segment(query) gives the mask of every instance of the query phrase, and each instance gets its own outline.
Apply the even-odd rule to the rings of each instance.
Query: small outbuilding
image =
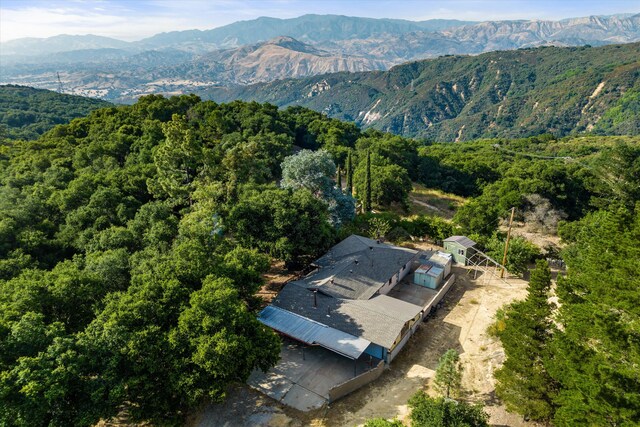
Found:
[[[440,267],[430,264],[422,264],[414,273],[414,283],[418,285],[427,287],[431,289],[436,289],[442,281],[443,277],[444,269]]]
[[[418,285],[427,287],[433,289],[437,289],[444,280],[451,272],[452,258],[451,254],[438,251],[430,251],[421,256],[419,260],[420,265],[414,273],[414,283]]]
[[[451,236],[443,241],[443,245],[446,252],[451,253],[456,264],[467,265],[467,260],[475,254],[475,249],[474,247],[477,243],[465,236]]]

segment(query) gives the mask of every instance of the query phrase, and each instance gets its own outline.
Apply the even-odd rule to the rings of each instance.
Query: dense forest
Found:
[[[261,302],[255,295],[272,260],[282,260],[291,269],[299,269],[349,233],[382,234],[398,242],[413,235],[438,240],[455,232],[474,236],[486,250],[500,251],[505,237],[496,228],[510,207],[517,206],[519,215],[558,229],[569,244],[564,254],[570,273],[558,283],[559,311],[549,311],[555,325],[543,355],[553,360],[543,380],[552,385],[549,408],[540,419],[554,419],[559,425],[592,424],[632,425],[639,412],[637,381],[639,304],[637,251],[640,190],[640,141],[638,137],[596,137],[557,139],[549,134],[520,140],[481,140],[463,144],[428,144],[339,121],[300,107],[278,110],[274,105],[239,102],[220,104],[193,96],[168,97],[144,96],[135,105],[104,108],[54,128],[33,142],[3,138],[0,144],[0,402],[0,425],[91,425],[126,408],[133,420],[150,420],[159,424],[177,424],[205,399],[222,400],[229,384],[245,381],[253,368],[267,369],[278,360],[279,338],[255,319]],[[401,215],[408,205],[412,182],[470,198],[451,222],[435,217]],[[541,254],[524,241],[508,262],[516,269]],[[540,206],[555,214],[554,219],[531,216]],[[370,202],[373,212],[354,215]],[[507,312],[503,332],[510,331]]]
[[[405,63],[384,72],[338,73],[229,88],[216,87],[204,89],[201,96],[221,102],[238,99],[275,103],[280,106],[302,106],[323,112],[334,118],[352,121],[365,128],[373,128],[405,136],[437,141],[463,141],[491,137],[518,138],[550,133],[557,137],[587,133],[602,135],[640,135],[638,116],[640,109],[640,42],[625,45],[569,47],[546,47],[490,52],[475,56],[447,55],[434,59]]]
[[[2,85],[0,89],[0,138],[19,139],[35,139],[56,125],[67,123],[75,118],[83,117],[93,110],[106,107],[112,104],[105,101],[85,97],[61,94],[55,92],[23,86],[11,85]]]

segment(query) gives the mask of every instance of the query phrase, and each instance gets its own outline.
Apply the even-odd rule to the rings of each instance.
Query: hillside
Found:
[[[236,99],[270,102],[280,106],[299,105],[326,113],[331,117],[353,121],[364,128],[370,127],[402,135],[441,141],[460,141],[483,137],[520,137],[549,132],[557,136],[586,132],[601,134],[640,134],[640,125],[637,118],[640,101],[640,43],[613,46],[568,48],[549,47],[493,52],[475,56],[451,56],[400,65],[386,72],[339,73],[296,80],[288,80],[235,88],[215,88],[204,90],[202,95],[217,101]]]
[[[83,117],[93,110],[113,105],[105,101],[77,96],[56,93],[51,91],[20,86],[0,86],[0,138],[4,136],[10,139],[35,139],[56,125],[70,122],[74,118]]]
[[[201,56],[195,60],[167,70],[166,74],[183,76],[189,79],[203,81],[214,79],[223,85],[236,84],[248,84],[278,80],[286,78],[297,78],[342,71],[364,71],[388,68],[390,64],[380,60],[372,60],[362,57],[333,54],[301,42],[291,37],[281,36],[259,44],[245,46],[238,48],[215,51]]]
[[[636,397],[638,354],[628,350],[640,318],[638,299],[638,213],[633,211],[640,196],[640,137],[596,137],[556,140],[549,135],[521,140],[486,140],[463,144],[428,144],[357,127],[302,108],[279,110],[272,105],[238,102],[217,105],[192,95],[169,98],[146,96],[133,105],[105,108],[55,128],[38,139],[1,144],[0,161],[0,425],[88,427],[126,411],[131,423],[178,425],[208,402],[225,400],[229,387],[244,383],[255,368],[265,370],[277,363],[281,339],[255,318],[263,303],[258,293],[270,263],[286,265],[290,274],[313,260],[342,238],[354,234],[376,235],[384,225],[389,241],[421,236],[433,242],[454,234],[471,235],[492,256],[499,257],[504,240],[495,227],[513,205],[520,216],[545,205],[569,222],[564,231],[589,258],[577,258],[573,249],[566,253],[570,282],[558,283],[562,328],[572,335],[555,334],[562,347],[551,347],[554,382],[536,389],[559,391],[554,418],[570,425],[631,424],[639,406]],[[450,222],[431,216],[401,217],[388,214],[389,209],[406,205],[413,182],[468,198]],[[355,214],[353,198],[336,187],[336,166],[351,171],[356,197],[370,191],[374,213]],[[507,265],[524,265],[540,252],[527,250],[526,240],[513,238]],[[608,328],[595,328],[592,314],[611,321]],[[603,344],[591,352],[584,335]],[[576,360],[589,367],[588,372],[576,371]],[[547,159],[554,156],[572,156],[572,161]],[[318,152],[304,151],[292,156],[299,146]],[[473,353],[481,360],[494,353]],[[589,224],[597,234],[580,230]],[[296,179],[294,170],[309,172]],[[596,375],[603,366],[608,376]],[[598,395],[598,387],[610,392]]]
[[[289,19],[263,18],[238,22],[209,30],[193,30],[163,33],[135,42],[122,42],[113,39],[87,36],[58,36],[45,39],[20,39],[0,44],[3,65],[0,69],[0,83],[26,85],[56,91],[58,72],[67,93],[97,97],[118,102],[133,102],[140,96],[153,93],[174,94],[187,93],[204,87],[240,85],[342,71],[356,72],[388,69],[394,65],[446,55],[479,54],[484,52],[551,45],[560,46],[602,45],[640,41],[640,14],[620,14],[608,16],[594,16],[553,21],[501,21],[469,22],[453,20],[437,20],[417,21],[352,17],[333,15],[306,15]]]

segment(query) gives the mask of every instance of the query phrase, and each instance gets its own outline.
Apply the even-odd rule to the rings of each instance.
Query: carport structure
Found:
[[[282,334],[312,346],[317,345],[321,346],[340,355],[355,361],[360,357],[371,344],[371,342],[363,338],[357,337],[275,306],[267,306],[260,314],[259,319],[261,322]]]

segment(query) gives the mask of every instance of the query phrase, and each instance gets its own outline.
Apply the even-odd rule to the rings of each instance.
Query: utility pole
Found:
[[[57,75],[58,87],[58,93],[63,93],[63,85],[60,78],[59,72],[57,72],[56,75]]]
[[[502,267],[500,275],[501,280],[504,277],[505,267],[504,267],[507,261],[507,255],[510,239],[511,230],[515,212],[515,207],[512,207],[510,219],[508,229],[507,238],[506,240],[504,254],[502,262]]]

